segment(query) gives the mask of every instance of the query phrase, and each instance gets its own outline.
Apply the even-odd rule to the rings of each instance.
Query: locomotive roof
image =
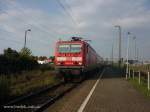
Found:
[[[69,40],[67,41],[58,41],[58,44],[63,43],[85,43],[85,41],[73,41]]]

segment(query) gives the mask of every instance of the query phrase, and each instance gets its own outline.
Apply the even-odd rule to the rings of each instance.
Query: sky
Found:
[[[100,55],[105,58],[111,58],[112,50],[112,45],[114,50],[114,58],[118,58],[118,42],[119,36],[118,29],[113,26],[120,25],[122,30],[122,57],[126,58],[127,40],[128,36],[129,36],[130,40],[130,44],[129,57],[134,59],[135,55],[135,40],[132,38],[136,36],[136,45],[139,53],[139,59],[150,60],[150,54],[149,50],[150,46],[150,0],[87,0],[0,0],[0,53],[3,53],[3,50],[10,47],[18,51],[23,47],[24,43],[25,30],[31,29],[31,32],[27,32],[27,47],[31,49],[33,55],[50,57],[48,56],[54,55],[55,44],[59,39],[64,40],[69,40],[73,36],[79,36],[92,41],[90,43],[97,52]],[[131,32],[130,36],[126,33]]]

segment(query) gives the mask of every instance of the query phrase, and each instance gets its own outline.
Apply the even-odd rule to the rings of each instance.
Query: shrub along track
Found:
[[[54,87],[47,88],[38,92],[22,97],[14,100],[10,102],[1,108],[3,110],[1,111],[12,112],[10,111],[19,112],[39,112],[43,110],[48,106],[53,103],[58,99],[65,95],[66,93],[70,91],[78,85],[80,83],[68,83],[66,84],[62,82],[58,84],[53,86]]]

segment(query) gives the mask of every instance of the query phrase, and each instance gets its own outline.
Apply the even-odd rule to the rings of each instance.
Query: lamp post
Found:
[[[128,32],[127,35],[128,33],[127,45],[127,49],[126,62],[127,65],[126,70],[126,80],[128,78],[129,66],[129,60],[128,62],[129,58],[129,47],[130,35],[132,33]]]
[[[112,58],[111,56],[112,60],[112,66],[113,64],[113,59],[114,61],[113,56],[113,51],[114,47],[112,43]]]
[[[121,64],[121,26],[117,25],[114,27],[118,28],[119,32],[119,62],[118,60],[119,64],[119,68]]]
[[[139,59],[139,48],[137,48],[137,53],[136,51],[137,57],[137,63]]]
[[[136,36],[134,36],[133,39],[135,42],[135,62],[137,59],[137,54],[136,41]]]
[[[27,29],[26,31],[25,29],[25,38],[24,45],[24,49],[26,46],[26,42],[27,32],[30,31],[31,31],[31,29]]]

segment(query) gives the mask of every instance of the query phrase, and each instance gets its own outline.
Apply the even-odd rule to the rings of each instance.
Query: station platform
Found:
[[[100,74],[85,81],[76,88],[54,104],[52,105],[46,110],[43,112],[150,112],[150,100],[134,88],[133,85],[123,78],[119,76],[122,76],[112,68],[107,68],[103,73],[102,77],[100,77]]]
[[[101,78],[95,89],[88,102],[83,111],[84,112],[150,112],[150,99],[149,99],[145,97],[138,91],[127,81],[123,78],[119,77],[119,74],[115,73],[112,69],[107,69],[103,75],[102,80]]]

